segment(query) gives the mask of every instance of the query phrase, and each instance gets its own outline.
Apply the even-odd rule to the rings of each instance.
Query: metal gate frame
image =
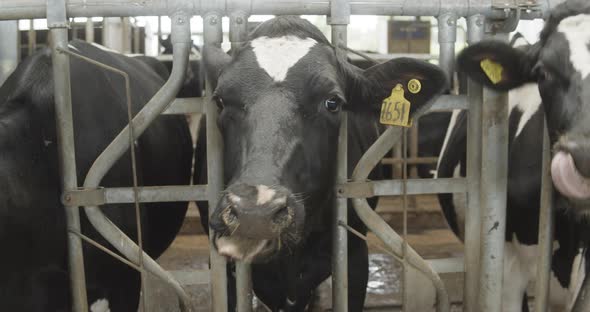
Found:
[[[346,32],[350,14],[398,16],[436,16],[439,20],[440,66],[452,78],[457,17],[465,17],[468,21],[468,42],[473,43],[482,39],[486,20],[505,20],[517,15],[516,20],[545,17],[553,1],[541,0],[537,8],[522,10],[517,0],[506,0],[506,5],[499,6],[496,0],[426,0],[409,2],[405,0],[373,0],[367,1],[329,0],[119,0],[106,4],[104,0],[3,0],[0,4],[0,20],[46,18],[53,38],[52,53],[57,127],[64,203],[68,222],[69,257],[74,307],[74,311],[87,311],[84,270],[80,235],[79,206],[83,206],[92,224],[110,243],[135,264],[142,257],[146,270],[162,278],[173,286],[187,310],[192,310],[182,287],[147,255],[140,256],[138,247],[108,220],[97,207],[102,204],[132,202],[136,195],[141,202],[208,200],[213,208],[223,187],[223,166],[217,159],[222,159],[222,140],[215,122],[217,111],[209,93],[195,105],[182,101],[171,104],[180,85],[188,57],[190,42],[190,16],[203,15],[205,44],[221,44],[221,16],[230,16],[230,38],[233,46],[245,40],[247,16],[254,14],[277,15],[329,15],[333,44],[346,45]],[[80,190],[76,177],[68,53],[67,18],[99,16],[112,17],[135,16],[160,16],[164,14],[171,16],[174,51],[172,73],[165,85],[133,119],[133,131],[137,136],[161,113],[167,109],[171,113],[188,113],[201,112],[206,114],[209,180],[207,185],[145,187],[135,188],[99,188],[100,181],[111,166],[129,147],[129,126],[123,130],[95,162]],[[395,181],[366,181],[369,172],[400,137],[400,128],[389,128],[362,158],[352,175],[352,182],[347,182],[346,161],[347,125],[344,113],[339,140],[337,191],[339,196],[334,223],[334,253],[340,256],[333,257],[334,311],[347,311],[347,269],[346,260],[346,230],[338,225],[346,222],[347,198],[352,198],[356,212],[372,231],[397,255],[404,255],[404,242],[368,205],[365,198],[371,196],[467,192],[469,207],[466,218],[464,311],[500,311],[503,252],[505,217],[507,167],[507,96],[485,89],[470,81],[467,95],[441,96],[430,110],[469,109],[468,138],[468,174],[466,178]],[[545,312],[550,265],[551,225],[550,193],[544,192],[540,222],[548,231],[540,231],[540,252],[544,264],[539,266],[537,285],[538,308]],[[227,311],[227,282],[225,260],[212,249],[210,275],[213,311]],[[431,266],[411,249],[407,247],[407,261],[432,279],[437,291],[437,311],[449,311],[449,303],[444,286]],[[251,311],[251,289],[249,265],[239,263],[237,267],[238,311]],[[462,263],[456,263],[459,271],[463,271]],[[547,183],[545,166],[543,181]],[[546,143],[545,156],[550,151]],[[544,189],[552,188],[544,182]]]

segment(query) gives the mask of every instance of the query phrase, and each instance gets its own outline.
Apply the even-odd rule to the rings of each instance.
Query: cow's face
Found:
[[[315,221],[331,209],[337,157],[336,153],[341,114],[345,109],[355,114],[365,114],[368,118],[375,117],[381,102],[398,83],[404,86],[413,78],[422,80],[422,91],[408,99],[415,102],[414,111],[442,90],[445,84],[444,75],[435,67],[425,63],[405,59],[389,62],[363,72],[349,64],[326,40],[315,27],[303,20],[293,17],[280,17],[262,24],[253,35],[252,39],[230,57],[217,47],[205,46],[204,54],[207,71],[215,88],[214,95],[220,111],[218,123],[224,140],[224,166],[226,189],[210,221],[216,248],[222,254],[235,259],[258,262],[267,260],[282,251],[293,251],[304,239]]]
[[[543,31],[540,42],[525,49],[518,50],[500,42],[483,42],[467,48],[459,57],[458,64],[461,70],[466,71],[471,77],[489,87],[499,90],[507,90],[518,87],[527,82],[537,82],[542,99],[553,148],[553,157],[551,167],[551,174],[554,185],[573,210],[580,215],[590,215],[590,31],[590,14],[579,14],[583,7],[589,8],[588,4],[571,2],[562,4],[554,10]],[[500,80],[492,81],[480,62],[490,59],[493,63],[492,68],[502,68]]]

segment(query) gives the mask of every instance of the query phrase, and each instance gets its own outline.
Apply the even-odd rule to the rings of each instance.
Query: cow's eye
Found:
[[[214,96],[214,100],[216,103],[216,105],[219,111],[223,110],[224,106],[223,100],[222,98],[218,96]]]
[[[342,105],[342,101],[340,98],[336,97],[332,97],[330,98],[325,100],[324,103],[324,107],[330,112],[334,113],[339,111]]]

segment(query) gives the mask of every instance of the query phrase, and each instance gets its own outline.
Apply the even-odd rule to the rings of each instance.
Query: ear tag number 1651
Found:
[[[404,96],[404,90],[401,84],[397,84],[392,90],[391,95],[383,101],[381,111],[380,119],[380,123],[390,125],[408,127],[412,127],[412,121],[409,117],[411,104]]]

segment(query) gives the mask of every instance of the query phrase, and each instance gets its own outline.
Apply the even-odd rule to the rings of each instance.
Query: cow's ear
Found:
[[[369,110],[379,112],[385,99],[391,96],[394,89],[398,90],[403,89],[403,96],[410,104],[410,115],[421,109],[434,98],[447,90],[448,86],[447,80],[443,71],[438,67],[427,62],[408,58],[396,58],[369,68],[362,72],[361,77],[357,77],[355,85],[352,86],[350,97],[355,105],[351,105],[351,110]]]
[[[526,83],[536,81],[533,69],[537,58],[538,44],[524,48],[515,48],[506,43],[499,41],[490,40],[477,43],[465,48],[459,55],[457,61],[457,70],[465,73],[473,80],[489,88],[500,91],[507,91],[519,87]]]
[[[203,57],[205,68],[207,78],[210,83],[213,90],[216,88],[218,78],[221,73],[222,69],[226,66],[231,62],[231,57],[226,53],[218,46],[206,44],[203,48]]]

